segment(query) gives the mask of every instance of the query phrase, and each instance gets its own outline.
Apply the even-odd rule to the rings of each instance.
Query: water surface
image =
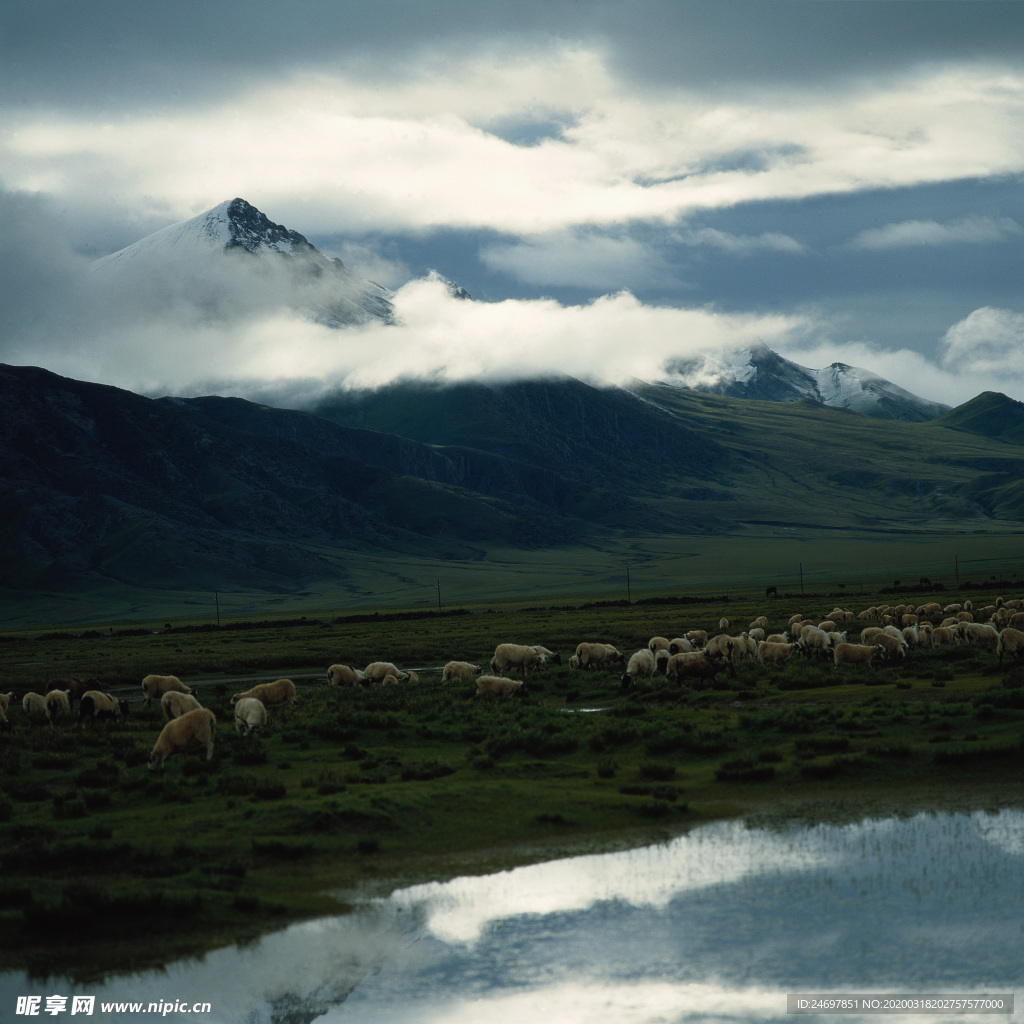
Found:
[[[127,1024],[157,1016],[101,1010],[102,1001],[209,1001],[210,1014],[166,1014],[160,1020],[217,1024],[467,1024],[671,1024],[692,1021],[800,1021],[785,1014],[787,992],[1012,993],[1024,977],[1024,811],[870,819],[857,824],[751,828],[735,821],[710,824],[664,844],[624,852],[571,858],[489,875],[404,888],[349,915],[296,925],[248,947],[219,950],[198,961],[82,987],[56,977],[40,983],[15,973],[0,977],[0,1020],[13,1017],[16,995],[87,994],[98,1000],[92,1017],[56,1016],[45,1019]],[[962,1019],[1006,1021],[1010,1017],[970,1016]],[[914,1015],[908,1021],[960,1019]]]

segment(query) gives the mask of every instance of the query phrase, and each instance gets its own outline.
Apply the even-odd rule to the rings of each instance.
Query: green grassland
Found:
[[[472,684],[442,684],[439,668],[452,657],[485,664],[498,641],[541,643],[568,656],[581,640],[613,641],[627,656],[654,635],[674,636],[691,627],[715,630],[723,614],[739,629],[763,611],[778,630],[796,610],[816,618],[835,603],[824,595],[774,601],[722,596],[689,604],[603,604],[592,607],[470,607],[454,614],[225,624],[10,634],[0,644],[0,690],[19,697],[56,676],[75,675],[133,700],[129,717],[117,723],[34,723],[12,702],[9,731],[0,735],[0,963],[44,973],[63,941],[75,942],[69,960],[80,974],[164,962],[313,915],[343,911],[355,893],[382,892],[400,882],[490,870],[541,858],[658,840],[719,816],[849,818],[871,811],[1013,805],[1024,781],[1024,667],[997,663],[994,650],[979,646],[912,652],[902,664],[836,672],[829,663],[801,661],[773,670],[745,662],[708,689],[681,688],[661,682],[624,690],[616,670],[583,672],[557,665],[534,678],[527,699],[474,698]],[[219,720],[215,757],[175,755],[161,776],[148,773],[146,759],[163,723],[159,707],[144,708],[138,682],[151,671],[182,676]],[[300,693],[294,707],[271,709],[269,729],[261,738],[242,738],[233,731],[230,697],[253,681],[282,675],[293,677]],[[336,660],[359,666],[381,658],[418,671],[419,683],[383,688],[329,688],[324,670]],[[855,610],[877,602],[877,594],[841,601]]]

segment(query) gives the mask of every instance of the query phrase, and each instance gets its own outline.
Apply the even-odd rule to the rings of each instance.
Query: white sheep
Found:
[[[962,638],[969,642],[975,642],[994,641],[998,646],[999,632],[992,624],[974,622],[967,623],[961,631]]]
[[[442,682],[469,682],[481,672],[481,666],[464,661],[449,661],[444,667],[442,673]]]
[[[525,681],[490,675],[480,675],[476,681],[476,697],[487,694],[497,696],[523,696],[528,692]]]
[[[575,653],[581,668],[601,667],[608,663],[623,662],[623,656],[614,645],[603,643],[597,643],[581,642],[577,647]]]
[[[181,681],[178,677],[171,675],[164,675],[148,674],[142,681],[141,686],[147,708],[153,699],[162,697],[164,693],[172,691],[192,694],[192,688]]]
[[[296,687],[291,679],[279,679],[272,682],[258,684],[246,691],[235,694],[231,699],[231,704],[234,705],[244,698],[251,697],[258,699],[267,707],[274,705],[286,703],[294,703],[296,698]]]
[[[504,676],[506,672],[512,669],[519,669],[525,681],[528,670],[538,670],[545,662],[547,657],[530,646],[508,643],[504,643],[497,646],[489,666],[492,674]]]
[[[178,718],[189,711],[203,707],[194,695],[173,691],[165,692],[161,698],[161,704],[164,720],[168,721]]]
[[[407,674],[398,668],[393,663],[377,661],[368,664],[363,671],[365,679],[371,683],[381,683],[388,674],[394,675],[398,680],[403,681],[408,678]]]
[[[656,666],[654,654],[649,648],[641,648],[630,657],[626,669],[621,678],[621,682],[624,686],[633,684],[639,678],[650,678],[655,670]]]
[[[841,643],[834,648],[834,667],[838,669],[842,664],[866,665],[870,667],[875,655],[884,655],[885,649],[880,645],[867,645],[847,643]]]
[[[69,692],[62,690],[52,690],[45,696],[47,718],[52,726],[63,717],[69,714],[70,708]]]
[[[197,747],[205,747],[207,761],[212,761],[216,728],[216,719],[212,710],[200,708],[190,711],[178,718],[165,724],[149,756],[148,767],[150,771],[163,770],[165,762],[171,755]]]
[[[1018,660],[1024,657],[1024,631],[1009,627],[1000,630],[997,646],[998,659],[1001,665],[1004,653],[1012,655]]]
[[[774,642],[765,640],[758,643],[757,661],[762,664],[778,664],[788,661],[798,648],[795,643],[781,642]]]
[[[670,642],[667,638],[660,636],[654,636],[648,642],[648,649],[655,653],[659,650],[669,650]]]
[[[80,703],[80,720],[92,718],[97,720],[108,719],[116,719],[128,714],[128,701],[119,700],[110,694],[95,690],[90,690],[83,694]]]
[[[46,701],[43,695],[33,692],[29,692],[24,695],[22,702],[22,707],[26,714],[33,715],[46,715]]]
[[[267,725],[267,713],[266,706],[259,699],[252,697],[246,697],[239,700],[234,707],[234,726],[237,733],[248,735],[255,731],[262,731]]]
[[[342,664],[332,664],[327,671],[328,686],[354,686],[365,681],[365,673],[361,670]]]
[[[685,653],[689,653],[693,651],[693,644],[687,637],[677,637],[670,641],[668,650],[670,654]]]

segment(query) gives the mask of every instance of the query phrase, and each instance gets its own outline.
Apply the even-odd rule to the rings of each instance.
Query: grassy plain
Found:
[[[52,677],[74,675],[130,697],[131,714],[118,724],[32,723],[12,704],[10,731],[0,735],[0,944],[2,964],[44,973],[55,957],[82,975],[182,957],[307,916],[342,911],[357,892],[381,892],[398,883],[489,870],[562,854],[658,840],[719,816],[851,818],[876,809],[999,806],[1019,801],[1024,773],[1024,667],[997,664],[994,650],[977,646],[914,652],[900,665],[836,673],[828,663],[797,662],[777,671],[747,663],[706,691],[659,684],[624,691],[617,670],[587,673],[556,666],[536,678],[526,701],[474,698],[472,684],[442,684],[439,668],[452,657],[485,664],[498,641],[541,643],[568,656],[580,640],[613,641],[627,656],[654,635],[673,637],[692,627],[714,630],[724,614],[738,630],[763,611],[778,630],[795,611],[816,618],[837,603],[824,595],[766,601],[762,594],[674,604],[642,603],[563,607],[472,606],[458,613],[401,618],[386,615],[245,623],[156,625],[8,634],[0,644],[0,692],[41,690]],[[159,707],[142,706],[138,680],[151,671],[178,674],[218,716],[216,757],[175,756],[161,777],[147,772],[146,757],[162,725]],[[291,676],[300,689],[295,707],[271,710],[269,731],[258,740],[236,736],[229,697],[256,679]],[[419,671],[420,683],[396,688],[328,688],[324,669],[336,660],[358,666],[382,658]],[[879,601],[877,593],[849,593],[837,601],[856,610]],[[67,935],[76,947],[58,955]]]

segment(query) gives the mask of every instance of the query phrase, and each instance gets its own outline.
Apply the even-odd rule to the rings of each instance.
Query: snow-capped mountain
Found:
[[[844,409],[875,418],[920,422],[931,419],[949,410],[948,406],[923,399],[870,371],[837,361],[822,369],[810,369],[784,358],[763,344],[748,349],[723,354],[717,353],[675,362],[669,366],[665,383],[704,392],[743,398],[780,402],[808,401],[825,406]]]
[[[165,282],[169,291],[195,288],[198,282],[213,282],[230,287],[229,278],[247,276],[259,284],[259,299],[297,307],[321,323],[338,327],[377,321],[394,322],[390,291],[374,282],[356,277],[339,259],[326,257],[301,234],[276,223],[243,199],[235,197],[192,219],[164,228],[119,251],[95,261],[93,270],[103,278],[139,283],[146,279],[149,290],[157,286],[153,282]]]

